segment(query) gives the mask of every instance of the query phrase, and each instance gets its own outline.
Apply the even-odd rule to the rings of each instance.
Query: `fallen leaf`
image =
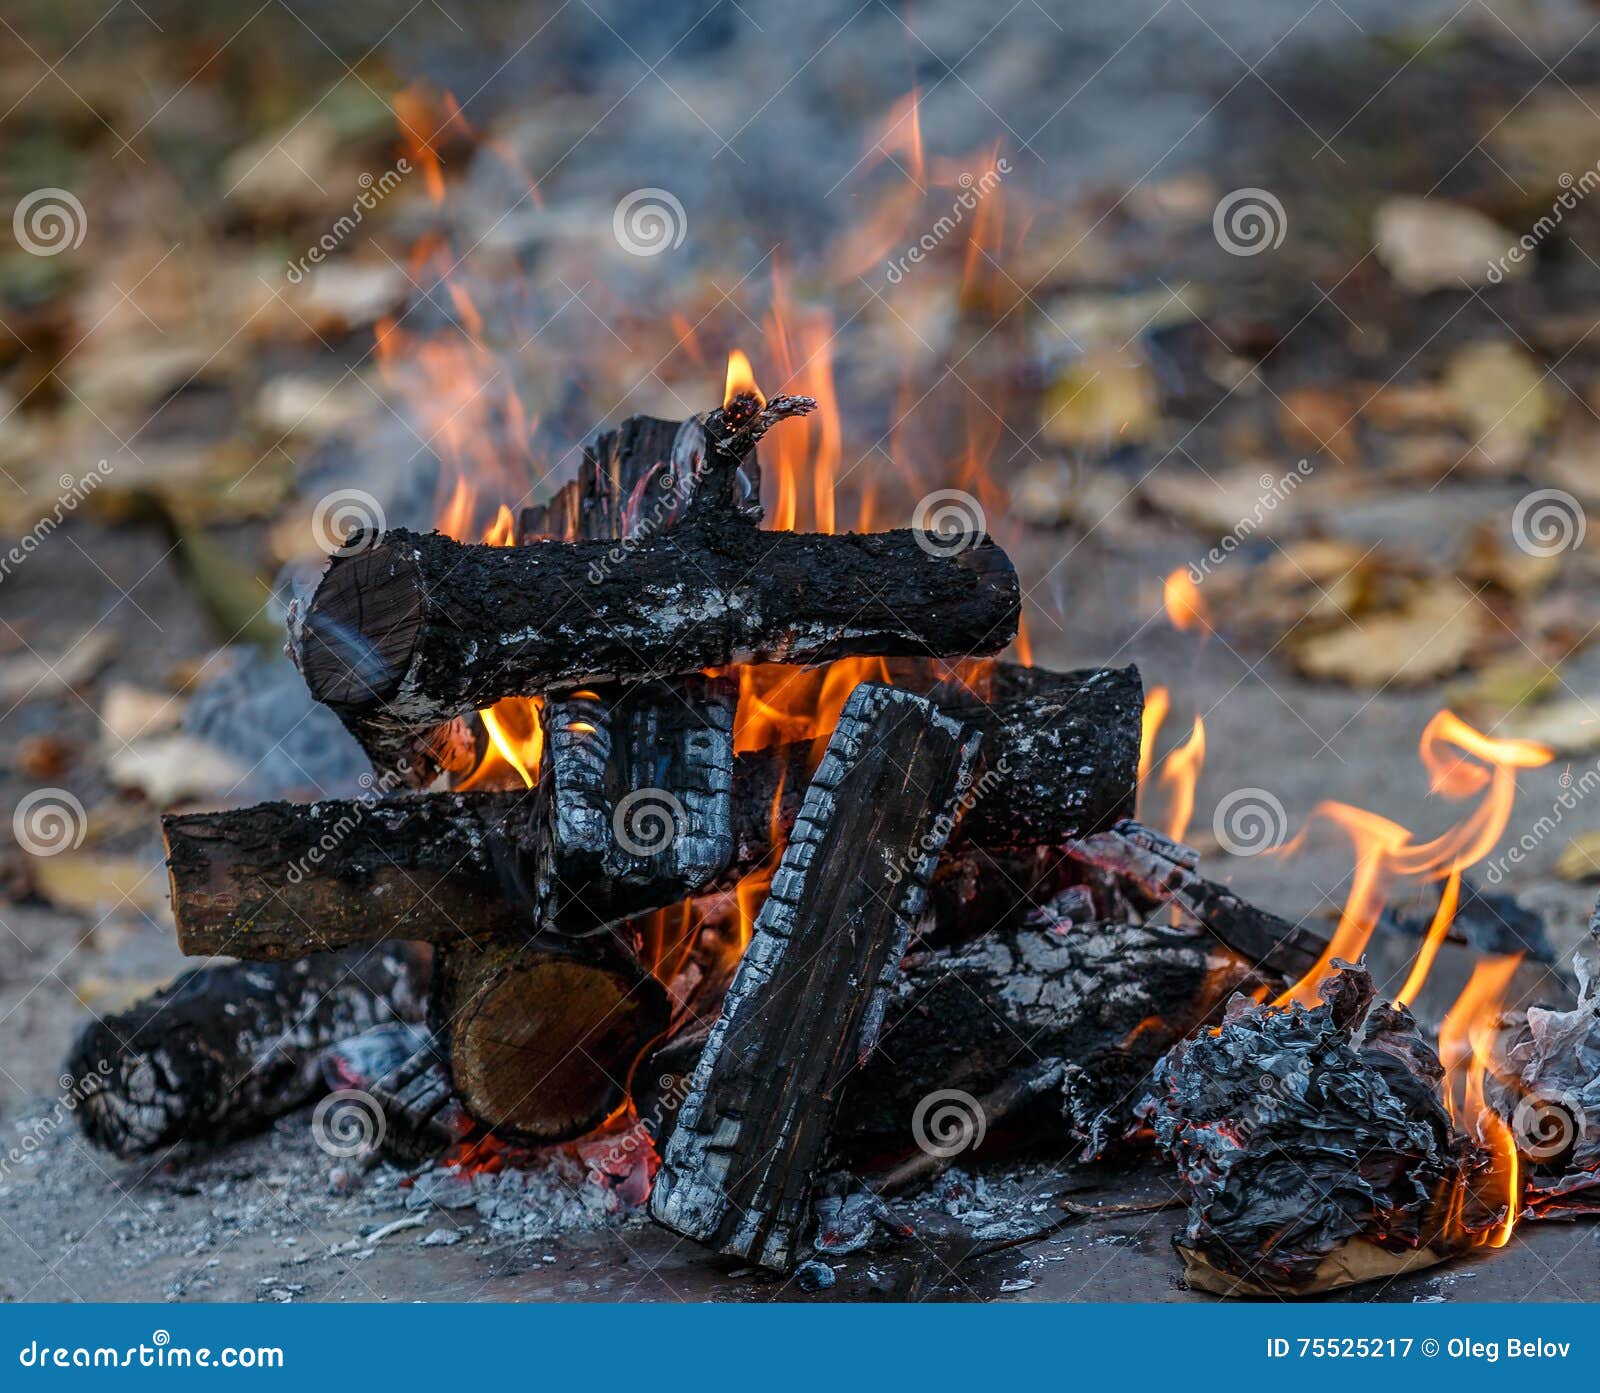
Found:
[[[1479,602],[1451,579],[1423,587],[1405,607],[1360,617],[1347,627],[1299,638],[1290,645],[1290,655],[1299,671],[1316,680],[1344,682],[1357,687],[1412,686],[1423,684],[1458,670],[1484,638],[1487,624]]]
[[[125,906],[151,914],[167,905],[168,883],[160,864],[133,857],[100,855],[84,852],[64,852],[51,856],[28,858],[29,875],[37,892],[56,907],[99,915]]]
[[[107,756],[107,773],[120,788],[142,792],[150,801],[160,807],[195,798],[218,796],[236,787],[249,771],[207,741],[185,734],[169,734],[137,740]]]
[[[1485,144],[1509,176],[1523,186],[1542,186],[1551,192],[1572,182],[1574,172],[1588,170],[1594,163],[1595,104],[1600,102],[1600,88],[1575,88],[1563,83],[1544,86],[1507,112],[1497,113],[1484,137]],[[1571,197],[1580,198],[1587,190],[1581,189]]]
[[[1439,384],[1398,384],[1381,386],[1366,396],[1360,409],[1364,418],[1379,429],[1399,431],[1439,428],[1453,423],[1456,414],[1453,399]]]
[[[1515,709],[1497,724],[1495,735],[1509,738],[1530,740],[1550,746],[1560,756],[1578,756],[1600,748],[1600,703],[1576,698],[1566,698],[1541,705]]]
[[[1490,713],[1496,718],[1496,736],[1512,736],[1505,727],[1527,717],[1521,708],[1554,690],[1560,679],[1559,667],[1534,656],[1520,653],[1498,658],[1488,663],[1471,680],[1459,682],[1447,690],[1445,698],[1450,707]],[[1596,721],[1596,739],[1600,742],[1600,721]],[[1503,722],[1498,719],[1506,712],[1514,713]],[[1529,735],[1523,738],[1542,739],[1537,736]]]
[[[1396,197],[1384,200],[1374,216],[1374,234],[1377,258],[1404,289],[1419,294],[1442,288],[1474,287],[1526,273],[1528,261],[1502,263],[1517,237],[1472,209],[1440,199]]]
[[[108,630],[93,630],[81,637],[58,656],[50,657],[31,652],[22,653],[0,661],[0,702],[8,706],[23,701],[50,697],[88,682],[109,660],[117,646],[115,635]]]
[[[1057,460],[1040,460],[1023,470],[1009,487],[1009,506],[1014,515],[1039,527],[1060,527],[1070,523],[1086,528],[1097,527],[1118,509],[1127,505],[1134,490],[1128,481],[1112,470],[1088,468]]]
[[[1344,465],[1354,464],[1358,458],[1358,448],[1353,423],[1357,413],[1350,391],[1306,385],[1283,392],[1279,398],[1278,423],[1285,437],[1291,444],[1303,449],[1324,451]]]
[[[1460,574],[1468,580],[1490,584],[1516,598],[1532,597],[1547,588],[1562,566],[1564,553],[1532,554],[1510,543],[1502,522],[1484,522],[1475,529],[1470,538],[1460,568]]]
[[[1123,444],[1149,440],[1158,426],[1158,402],[1154,376],[1143,354],[1135,348],[1122,350],[1097,350],[1086,353],[1072,364],[1046,393],[1043,408],[1042,435],[1053,443],[1110,452]]]
[[[1140,494],[1150,505],[1200,530],[1220,538],[1233,533],[1247,523],[1250,535],[1270,535],[1293,515],[1300,490],[1308,476],[1295,469],[1281,473],[1259,464],[1242,464],[1208,474],[1173,466],[1158,467],[1139,483]]]
[[[1578,835],[1563,849],[1556,863],[1555,872],[1558,878],[1568,881],[1582,881],[1600,878],[1600,832],[1586,832]]]
[[[1544,383],[1544,372],[1530,355],[1513,343],[1499,340],[1469,344],[1454,353],[1446,367],[1442,384],[1452,399],[1457,417],[1480,452],[1501,469],[1517,467],[1527,454],[1534,440],[1553,420],[1553,401]]]
[[[171,693],[145,689],[126,682],[111,682],[107,687],[101,703],[100,718],[104,734],[115,746],[176,729],[181,719],[185,704],[184,699]]]

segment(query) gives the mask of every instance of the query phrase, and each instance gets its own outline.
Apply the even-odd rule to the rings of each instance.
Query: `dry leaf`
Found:
[[[1411,686],[1423,684],[1458,670],[1485,636],[1485,618],[1478,601],[1453,580],[1442,580],[1422,588],[1405,607],[1358,618],[1350,626],[1296,640],[1289,649],[1296,668],[1312,679],[1344,682],[1358,687]]]
[[[1493,585],[1513,597],[1524,598],[1533,596],[1545,590],[1562,566],[1563,553],[1533,554],[1509,543],[1502,523],[1484,522],[1473,531],[1459,573],[1466,579]]]
[[[79,686],[91,679],[109,659],[117,646],[114,634],[107,630],[94,630],[83,636],[57,657],[25,652],[0,661],[0,702],[8,706],[18,702],[56,696],[59,692]]]
[[[1492,660],[1469,681],[1458,682],[1446,691],[1446,701],[1452,707],[1493,713],[1496,718],[1505,712],[1518,713],[1524,705],[1546,695],[1559,684],[1559,667],[1523,652]],[[1504,722],[1496,721],[1495,735],[1511,738],[1513,733],[1506,727],[1516,722],[1518,716],[1514,714]],[[1596,722],[1596,738],[1600,741],[1600,722]]]
[[[1561,879],[1569,881],[1582,881],[1600,878],[1600,832],[1592,831],[1579,834],[1562,850],[1555,867],[1555,874]]]
[[[1370,393],[1361,406],[1362,416],[1379,429],[1400,431],[1436,429],[1453,423],[1456,415],[1453,401],[1448,393],[1437,384],[1385,385]]]
[[[1085,468],[1062,461],[1040,460],[1024,469],[1009,488],[1009,510],[1025,521],[1041,527],[1058,527],[1073,523],[1085,528],[1096,527],[1121,507],[1126,506],[1133,490],[1128,480],[1108,469]]]
[[[107,757],[108,774],[121,788],[140,791],[153,803],[162,807],[188,799],[218,796],[236,787],[249,772],[208,742],[182,733],[137,740]]]
[[[1125,350],[1094,350],[1077,359],[1046,393],[1043,409],[1042,435],[1053,443],[1111,452],[1122,444],[1148,440],[1158,426],[1158,401],[1154,376],[1142,353],[1133,347]]]
[[[39,894],[57,907],[98,915],[124,907],[150,913],[158,912],[167,905],[168,884],[159,862],[151,863],[135,857],[103,856],[87,852],[63,852],[52,856],[30,857],[28,863],[31,881]]]
[[[1259,464],[1244,464],[1208,475],[1175,466],[1159,467],[1140,482],[1139,491],[1149,504],[1201,531],[1221,537],[1232,533],[1248,520],[1251,535],[1269,535],[1283,528],[1286,519],[1293,515],[1306,476],[1293,469],[1282,475]]]
[[[1600,89],[1574,88],[1564,83],[1542,86],[1525,101],[1519,102],[1508,112],[1496,114],[1483,140],[1507,175],[1523,186],[1541,186],[1552,191],[1572,181],[1573,174],[1594,164],[1595,111],[1600,108]]]
[[[1359,457],[1353,423],[1356,413],[1350,391],[1308,386],[1284,391],[1279,400],[1278,423],[1286,439],[1293,445],[1304,449],[1325,451],[1342,464],[1354,464]]]
[[[1471,287],[1490,283],[1492,267],[1503,280],[1527,271],[1528,262],[1500,264],[1517,237],[1478,212],[1441,199],[1394,197],[1380,204],[1373,223],[1377,258],[1405,289],[1420,294],[1442,288]]]
[[[100,718],[105,736],[115,745],[126,744],[141,738],[176,730],[186,704],[184,699],[171,693],[149,690],[124,682],[112,682],[107,686],[101,705]]]
[[[1578,698],[1566,698],[1538,706],[1514,710],[1496,725],[1495,735],[1507,738],[1524,739],[1548,745],[1560,756],[1578,756],[1600,748],[1600,701],[1591,702]]]
[[[1481,453],[1500,468],[1513,468],[1526,456],[1533,441],[1553,420],[1553,401],[1544,382],[1544,372],[1531,356],[1513,343],[1498,340],[1467,345],[1453,355],[1445,370],[1443,385],[1454,403],[1457,417]]]

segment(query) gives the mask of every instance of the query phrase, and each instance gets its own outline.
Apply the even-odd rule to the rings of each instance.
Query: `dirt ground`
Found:
[[[795,1286],[720,1266],[646,1222],[533,1238],[468,1209],[411,1209],[398,1171],[349,1176],[316,1146],[305,1113],[217,1151],[117,1162],[88,1148],[57,1101],[62,1059],[88,1013],[114,1012],[180,971],[156,828],[158,809],[348,791],[361,762],[302,699],[276,650],[283,590],[315,562],[313,507],[333,489],[364,489],[395,523],[432,521],[463,454],[503,452],[504,415],[480,416],[484,375],[460,395],[375,364],[375,326],[455,315],[416,253],[435,216],[418,177],[330,256],[339,276],[295,281],[289,266],[395,158],[396,92],[415,80],[456,93],[467,123],[435,129],[457,244],[499,373],[525,397],[546,451],[503,501],[541,495],[594,425],[638,410],[684,415],[720,389],[722,352],[743,341],[773,383],[771,247],[786,248],[790,296],[827,312],[844,428],[840,520],[873,495],[893,518],[928,488],[971,488],[1023,576],[1034,661],[1054,667],[1132,662],[1173,696],[1163,755],[1203,717],[1207,748],[1190,835],[1212,874],[1274,910],[1319,922],[1337,914],[1351,873],[1349,843],[1322,825],[1294,856],[1230,856],[1212,814],[1236,790],[1268,791],[1292,833],[1327,799],[1368,807],[1431,836],[1460,813],[1428,788],[1418,736],[1445,704],[1496,736],[1541,732],[1558,757],[1524,773],[1501,847],[1530,847],[1499,886],[1542,917],[1550,962],[1525,967],[1519,992],[1568,978],[1597,889],[1573,844],[1600,830],[1599,803],[1563,797],[1597,758],[1596,535],[1538,556],[1515,542],[1518,507],[1539,489],[1600,503],[1600,209],[1577,200],[1554,231],[1530,231],[1600,150],[1600,35],[1584,5],[1153,3],[1136,9],[1023,4],[1001,17],[935,4],[912,31],[886,6],[822,5],[803,16],[732,5],[485,6],[462,26],[404,10],[217,7],[191,47],[173,22],[32,6],[0,60],[7,194],[73,189],[89,212],[83,246],[0,257],[0,542],[35,540],[0,582],[0,1300],[767,1300],[801,1296]],[[1142,1206],[995,1251],[975,1221],[920,1203],[916,1238],[842,1259],[829,1299],[1184,1300],[1161,1175],[1101,1176],[1040,1159],[993,1175],[995,1212],[1052,1221],[1057,1197]],[[1019,171],[993,244],[952,242],[901,282],[832,255],[852,229],[888,208],[912,157],[883,119],[916,85],[930,166],[887,254],[913,244],[955,195],[931,156],[1009,149]],[[1600,1229],[1526,1225],[1507,1248],[1346,1296],[1351,1300],[1600,1300]],[[683,258],[622,256],[608,242],[619,194],[659,184],[690,210]],[[1220,246],[1212,211],[1234,189],[1270,192],[1286,214],[1282,244],[1245,256]],[[41,858],[19,844],[13,812],[40,789],[67,790],[86,812],[71,851]],[[1201,578],[1211,632],[1177,632],[1163,611],[1161,578],[1238,539]],[[1395,200],[1427,196],[1487,223],[1394,232]],[[1420,1011],[1437,1021],[1476,958],[1449,947]],[[37,520],[100,459],[107,481],[42,535]],[[1498,238],[1535,241],[1527,270],[1485,280]],[[1372,957],[1393,986],[1415,942],[1380,933]],[[483,151],[506,146],[542,192],[527,192]],[[668,321],[676,312],[698,327],[694,353]],[[1304,487],[1264,506],[1302,460]]]

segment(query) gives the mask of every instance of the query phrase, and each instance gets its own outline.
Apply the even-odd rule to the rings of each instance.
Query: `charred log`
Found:
[[[169,815],[163,821],[180,943],[186,953],[272,958],[323,947],[404,937],[446,943],[490,938],[529,922],[539,854],[528,833],[547,813],[534,811],[536,792],[432,794],[299,805],[277,803],[221,813]],[[1141,696],[1137,669],[1057,673],[996,664],[1010,699],[986,707],[962,687],[939,688],[945,707],[984,732],[985,765],[942,863],[933,902],[944,916],[987,925],[1001,921],[996,904],[1020,909],[1060,857],[1053,850],[1005,851],[1038,836],[1049,847],[1115,822],[1129,810],[1136,778]],[[798,811],[816,753],[813,742],[801,741],[733,758],[732,855],[720,882],[726,884],[762,864],[772,855],[774,828],[786,835]],[[642,913],[674,902],[700,886],[648,879],[605,893],[590,874],[580,880],[598,905],[614,894],[607,912]],[[705,752],[682,747],[685,766],[698,760],[703,772],[682,774],[689,787],[714,789],[720,764],[709,755],[715,728],[704,733]],[[508,894],[511,866],[518,867],[525,893]],[[717,853],[694,850],[703,866]],[[610,829],[598,824],[593,835],[603,842]],[[644,746],[629,760],[639,768]]]
[[[92,1142],[120,1157],[140,1155],[180,1142],[221,1142],[254,1132],[323,1091],[320,1058],[326,1047],[391,1019],[416,1019],[422,1013],[421,958],[405,945],[391,944],[277,964],[222,964],[199,967],[125,1011],[87,1025],[75,1043],[65,1065],[81,1128]]]
[[[291,649],[313,695],[350,722],[398,722],[421,732],[500,699],[597,682],[651,678],[751,660],[815,662],[852,654],[978,654],[999,651],[1015,636],[1019,607],[1017,579],[1008,559],[985,537],[954,557],[931,556],[912,531],[820,537],[764,532],[714,519],[694,521],[624,545],[599,541],[503,547],[463,545],[443,536],[396,531],[359,540],[334,558],[306,609],[291,621]]]
[[[725,1253],[785,1271],[792,1263],[812,1184],[846,1077],[875,1046],[885,1004],[944,838],[946,821],[973,772],[978,737],[920,696],[865,683],[851,695],[806,798],[720,1017],[699,1060],[652,1195],[652,1215],[668,1226]]]
[[[530,790],[509,792],[413,795],[391,799],[333,800],[306,805],[275,802],[228,812],[166,815],[162,823],[180,947],[194,956],[227,955],[266,961],[391,939],[453,943],[512,931],[527,921],[526,910],[516,905],[508,851],[528,823],[535,796]]]

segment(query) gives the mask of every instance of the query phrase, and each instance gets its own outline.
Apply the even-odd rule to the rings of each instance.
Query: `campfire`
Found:
[[[1286,920],[1236,894],[1189,844],[1208,733],[1198,714],[1175,745],[1162,737],[1176,700],[1129,665],[1056,672],[1031,663],[1017,571],[964,489],[927,495],[909,528],[879,530],[876,490],[836,517],[839,407],[823,336],[792,325],[781,288],[769,353],[790,392],[763,394],[746,354],[730,353],[720,399],[678,420],[634,415],[585,443],[575,477],[528,507],[494,497],[517,407],[460,391],[458,357],[380,326],[383,350],[421,371],[449,466],[434,531],[353,525],[289,613],[287,648],[306,685],[371,758],[362,797],[167,815],[163,824],[178,940],[188,955],[223,958],[85,1033],[69,1062],[89,1137],[121,1157],[241,1136],[325,1093],[362,1113],[354,1142],[436,1188],[443,1177],[530,1174],[544,1167],[725,1257],[781,1273],[838,1248],[846,1213],[894,1231],[890,1196],[933,1181],[958,1157],[982,1166],[1037,1147],[1103,1168],[1158,1163],[1187,1212],[1178,1245],[1185,1280],[1220,1295],[1300,1295],[1384,1277],[1511,1241],[1516,1224],[1594,1212],[1600,1157],[1588,1118],[1600,1107],[1600,1022],[1593,993],[1509,1013],[1516,957],[1486,957],[1435,1029],[1413,1015],[1471,883],[1509,824],[1518,775],[1551,759],[1542,745],[1492,737],[1443,710],[1421,732],[1420,762],[1432,795],[1464,811],[1430,840],[1372,810],[1326,801],[1279,857],[1332,828],[1351,841],[1355,870],[1336,926]],[[1399,885],[1435,887],[1437,904],[1402,988],[1385,1000],[1363,958]],[[1203,642],[1216,623],[1181,568],[1163,583],[1171,625]],[[994,292],[974,257],[967,291]]]

